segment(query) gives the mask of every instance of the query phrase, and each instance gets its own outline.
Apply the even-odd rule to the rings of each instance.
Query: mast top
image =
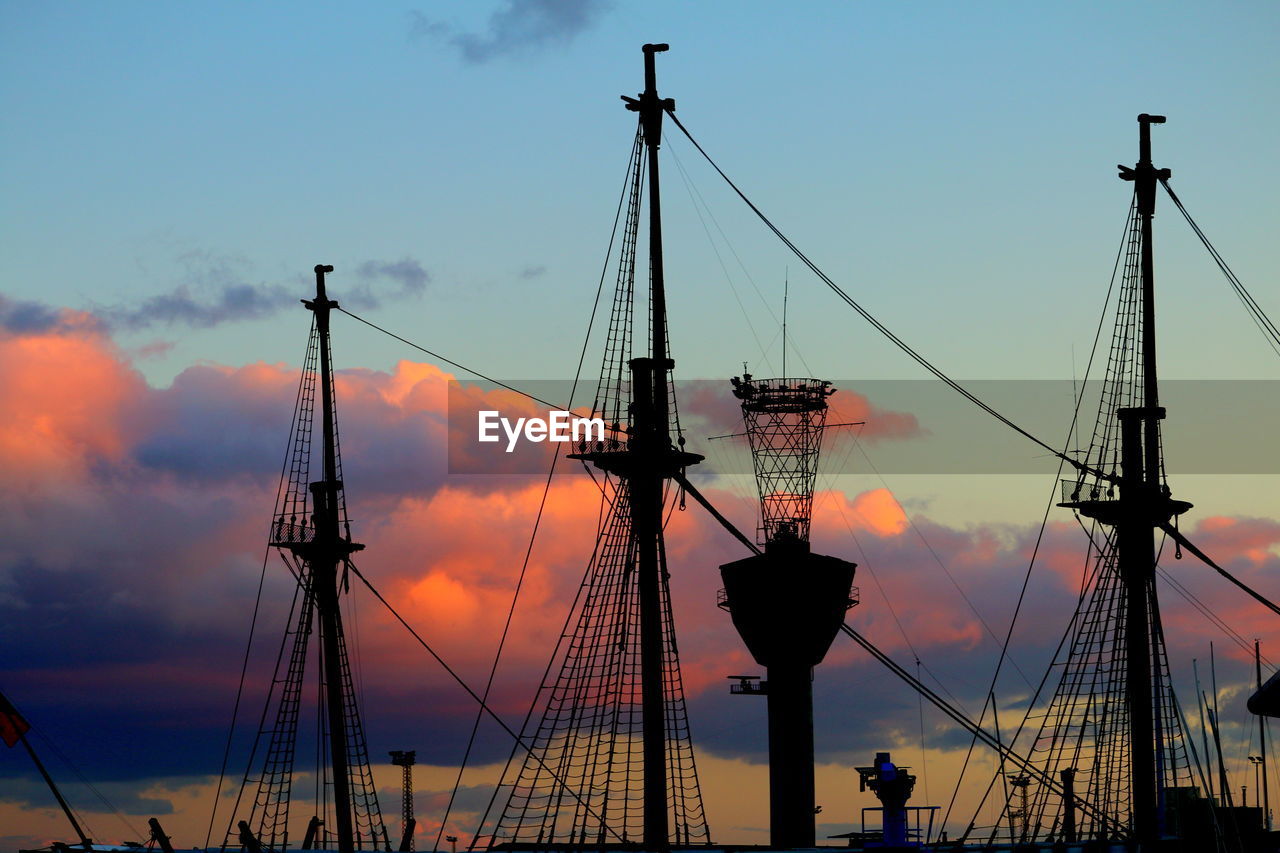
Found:
[[[1133,168],[1121,164],[1117,166],[1121,180],[1138,182],[1139,213],[1150,216],[1154,210],[1155,188],[1158,181],[1166,180],[1172,175],[1168,168],[1156,169],[1153,165],[1151,155],[1151,140],[1150,129],[1152,124],[1162,124],[1167,122],[1166,116],[1143,113],[1136,118],[1140,126],[1139,151],[1139,159]]]
[[[1161,115],[1152,115],[1144,113],[1138,116],[1138,121],[1140,125],[1140,149],[1139,166],[1151,164],[1150,125],[1166,123],[1166,117]]]
[[[317,264],[314,268],[316,279],[316,300],[300,300],[309,310],[316,311],[318,306],[325,309],[338,307],[338,303],[327,298],[325,283],[325,274],[334,271],[334,267],[330,265]]]
[[[646,129],[646,139],[653,139],[652,144],[657,145],[657,138],[660,134],[660,121],[662,111],[675,112],[675,100],[670,98],[659,99],[657,93],[655,53],[669,51],[669,45],[665,43],[655,44],[647,43],[642,46],[645,66],[645,90],[635,98],[621,96],[628,110],[639,112],[649,126]]]

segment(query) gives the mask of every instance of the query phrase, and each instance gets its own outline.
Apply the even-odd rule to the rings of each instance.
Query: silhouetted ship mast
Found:
[[[536,728],[524,732],[532,749],[517,766],[510,762],[500,789],[508,796],[489,841],[493,844],[611,843],[640,841],[648,851],[709,840],[692,748],[675,637],[663,527],[673,479],[703,457],[684,451],[672,393],[663,260],[659,157],[663,117],[674,109],[674,100],[658,97],[654,57],[668,46],[647,44],[644,48],[645,89],[637,98],[622,98],[640,120],[632,156],[628,215],[605,355],[593,413],[608,422],[606,441],[578,447],[572,456],[604,471],[611,486],[609,511],[582,588],[567,641],[559,651],[555,679],[540,688],[541,715]],[[646,170],[648,192],[649,298],[647,355],[631,358],[636,251]]]
[[[250,788],[256,788],[247,818],[239,819],[228,835],[229,845],[253,853],[285,850],[289,845],[289,823],[301,702],[311,633],[319,631],[320,742],[326,746],[316,757],[317,801],[301,844],[302,849],[337,849],[340,853],[389,848],[375,788],[351,670],[339,601],[346,588],[351,555],[365,547],[352,541],[344,493],[329,331],[330,312],[339,304],[327,297],[325,276],[334,267],[316,265],[316,298],[303,301],[314,317],[300,384],[290,442],[291,456],[279,496],[269,543],[280,551],[298,583],[290,620],[292,631],[282,648],[268,703],[276,705],[273,725],[259,732],[254,755],[265,740],[266,751],[256,778],[248,774],[236,808]],[[320,422],[321,479],[312,482],[310,474],[317,414]]]

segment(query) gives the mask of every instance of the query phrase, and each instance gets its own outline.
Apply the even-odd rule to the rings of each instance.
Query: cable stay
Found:
[[[472,753],[480,724],[484,716],[488,699],[502,658],[538,536],[560,456],[558,452],[552,455],[536,515],[499,640],[453,787],[442,818],[434,849],[439,850]],[[636,160],[640,138],[637,132],[637,140],[627,161],[628,165],[598,283],[567,403],[563,410],[570,410],[580,381],[611,261],[624,208],[629,195],[633,167]],[[498,792],[496,786],[480,823],[483,824],[494,804]],[[520,745],[517,739],[507,762],[508,768]],[[522,733],[527,726],[529,718],[528,714],[521,726]],[[474,837],[470,848],[476,845]]]
[[[1162,179],[1160,183],[1219,268],[1255,324],[1263,334],[1275,354],[1280,355],[1280,331],[1229,266],[1187,210],[1166,179]]]
[[[708,163],[772,233],[821,281],[843,301],[897,347],[938,379],[985,412],[1045,450],[1078,470],[1107,478],[1111,476],[1094,471],[1084,464],[1045,442],[993,408],[944,372],[893,332],[866,309],[801,251],[750,199],[729,177],[709,155],[674,114],[670,112],[669,117]]]
[[[1280,616],[1280,607],[1244,583],[1214,561],[1188,539],[1172,524],[1165,522],[1160,525],[1160,529],[1172,538],[1183,548],[1190,552],[1223,577],[1246,593],[1272,612]]]
[[[515,741],[517,746],[529,753],[533,762],[541,764],[546,773],[556,776],[558,770],[546,764],[543,759],[534,752],[533,747],[504,720],[443,658],[408,622],[352,562],[349,566],[350,571],[407,631],[414,639],[479,706],[483,712],[501,727]],[[626,840],[609,828],[586,800],[584,795],[562,781],[564,794],[575,801],[588,813],[601,822],[605,833],[620,841]]]
[[[987,731],[893,660],[852,627],[845,622],[840,629],[875,659],[945,714],[950,719],[972,734],[976,739],[992,749],[1003,759],[1026,773],[1036,777],[1045,787],[1059,795],[1062,799],[1121,835],[1125,834],[1123,826],[1087,799],[1073,793],[1069,795],[1061,781],[1047,774],[1028,758],[1015,752],[999,738]]]
[[[381,326],[369,320],[343,308],[335,306],[336,310],[410,347],[439,360],[444,363],[524,397],[532,401],[556,410],[568,410],[568,405],[562,405],[550,402],[489,376],[482,372],[454,361]]]

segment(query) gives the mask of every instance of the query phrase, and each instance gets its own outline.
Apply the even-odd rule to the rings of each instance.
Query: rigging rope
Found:
[[[359,570],[355,563],[348,563],[350,570],[366,587],[370,592],[409,633],[418,643],[445,671],[502,729],[516,741],[517,745],[524,748],[545,771],[560,781],[554,772],[531,748],[466,682],[405,619]],[[614,832],[586,802],[580,794],[561,782],[563,787],[587,812],[601,821],[601,827],[620,841],[622,837]]]
[[[553,454],[521,567],[483,694],[483,700],[487,701],[508,636],[546,506],[554,474],[561,454],[556,450]],[[602,269],[595,298],[587,325],[587,330],[570,390],[567,408],[571,406],[581,375],[614,245],[623,206],[627,197],[628,180],[624,180],[623,188],[617,208],[604,263]],[[461,764],[442,819],[434,850],[439,850],[442,839],[474,745],[483,711],[479,709],[473,723]]]
[[[263,561],[251,621],[249,636],[247,640],[226,743],[205,840],[204,849],[209,849],[222,789],[224,783],[244,689],[265,585],[265,575],[272,547],[268,544],[264,549]],[[296,432],[300,412],[304,405],[309,379],[309,368],[312,362],[315,330],[315,319],[313,313],[307,348],[295,398],[295,406],[290,420],[291,429],[282,463],[273,510],[280,509],[285,496],[290,469],[295,460],[292,451],[295,446]],[[233,810],[232,821],[239,806],[256,751],[256,742]],[[265,720],[266,709],[264,705],[262,722]],[[295,572],[295,577],[301,585],[301,579]],[[294,568],[286,561],[291,573]],[[225,839],[220,847],[225,847]]]
[[[335,306],[334,309],[360,322],[436,359],[485,381],[492,382],[500,387],[513,392],[552,409],[561,410],[565,408],[486,375],[479,371],[449,359],[343,308]]]
[[[673,478],[679,483],[681,487],[712,515],[715,520],[756,555],[763,553],[759,547],[748,537],[739,530],[724,516],[720,513],[700,491],[690,483],[684,473],[680,471],[675,474]]]
[[[130,822],[123,812],[110,801],[102,791],[93,784],[67,755],[61,751],[54,740],[17,707],[10,699],[8,704],[29,727],[25,734],[38,736],[50,751],[60,759],[63,763],[92,794],[136,837],[142,838],[143,834]],[[91,838],[98,834],[86,819],[85,814],[64,799],[65,807],[73,814],[84,831]],[[28,742],[25,747],[33,757],[37,754]],[[71,845],[71,849],[78,847],[78,843]],[[4,691],[0,690],[0,696],[4,695]]]
[[[1107,291],[1100,314],[1089,356],[1075,401],[1072,419],[1067,432],[1066,442],[1055,477],[1055,488],[1051,489],[1011,622],[987,694],[993,696],[996,685],[1028,587],[1032,570],[1041,546],[1054,500],[1057,480],[1061,477],[1063,460],[1076,432],[1083,400],[1106,320],[1108,310],[1128,238],[1128,225],[1133,209],[1132,203],[1126,217],[1126,228],[1118,249]],[[949,817],[961,787],[966,769],[976,743],[976,736],[970,744],[943,820],[944,825]],[[1029,720],[1036,701],[1047,682],[1047,672],[1028,705],[1028,709],[1010,743],[1015,743]],[[980,810],[991,790],[990,785],[978,807]],[[985,702],[978,723],[985,717],[986,706]],[[1072,622],[1079,617],[1078,606]]]
[[[232,718],[227,737],[218,780],[213,797],[213,806],[203,848],[208,851],[220,799],[222,787],[224,783],[245,683],[261,604],[265,581],[265,575],[271,549],[268,545],[264,552],[263,562],[251,621],[250,630],[242,662],[242,667],[233,707]],[[283,484],[283,471],[281,483]]]
[[[1014,422],[990,406],[934,365],[877,319],[824,272],[787,237],[745,194],[715,162],[672,112],[668,116],[713,168],[771,232],[807,267],[842,300],[896,346],[930,373],[985,412],[1047,451],[1079,470],[1089,470],[1085,464],[1065,455]],[[1110,479],[1100,472],[1091,472]]]
[[[1280,355],[1280,331],[1245,287],[1191,216],[1167,181],[1162,178],[1160,182],[1179,211],[1184,217],[1229,283],[1257,326],[1262,331],[1273,351]]]
[[[526,732],[536,707],[536,697],[541,693],[565,639],[569,636],[571,620],[586,587],[585,577],[575,595],[559,633],[557,642],[540,679],[539,688],[521,724],[521,737]],[[481,817],[468,850],[474,849],[481,835],[482,830],[496,802],[502,779],[506,778],[510,766],[521,745],[530,748],[517,738],[506,761],[498,784],[494,787],[487,805]],[[604,539],[607,519],[604,514],[602,501],[602,518],[598,521],[596,542],[593,548],[593,556],[586,570],[587,574],[592,571],[594,562]],[[596,482],[605,494],[608,479],[607,474],[605,482]]]
[[[1061,794],[1063,790],[1060,782],[1045,774],[1030,760],[1018,754],[939,696],[913,676],[846,623],[842,623],[841,630],[892,672],[927,699],[949,717],[994,750],[1004,759],[1016,765],[1025,772],[1039,778],[1044,785]],[[1102,821],[1116,824],[1113,820],[1088,801],[1076,794],[1075,801],[1081,810]],[[1124,828],[1117,825],[1117,830],[1123,832]]]
[[[1167,523],[1163,523],[1158,526],[1184,548],[1189,551],[1227,580],[1245,592],[1274,613],[1280,616],[1280,607],[1263,596],[1220,566],[1186,538],[1176,527]]]

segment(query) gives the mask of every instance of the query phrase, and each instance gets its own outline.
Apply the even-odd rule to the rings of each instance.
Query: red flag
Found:
[[[8,747],[12,748],[18,744],[22,735],[31,729],[29,725],[16,710],[3,694],[0,694],[0,737]]]

